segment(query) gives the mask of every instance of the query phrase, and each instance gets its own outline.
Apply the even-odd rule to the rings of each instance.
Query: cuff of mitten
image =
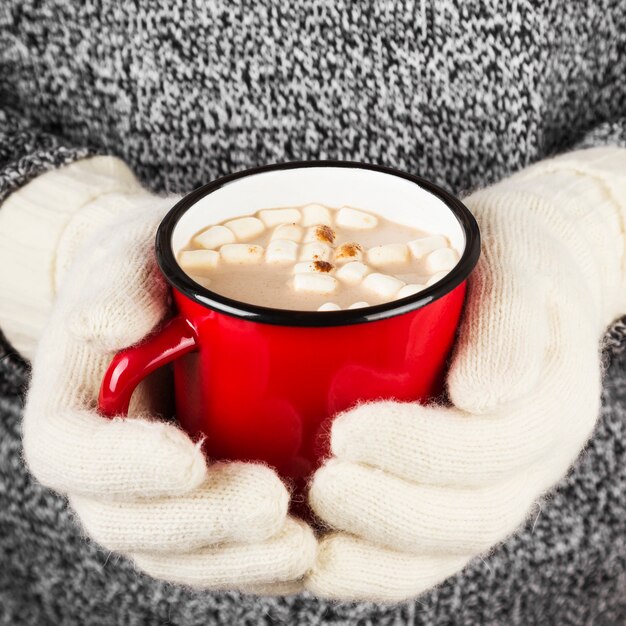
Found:
[[[97,228],[103,225],[117,213],[150,195],[141,186],[129,168],[118,158],[107,156],[98,156],[80,160],[59,169],[41,175],[11,194],[0,206],[0,279],[0,327],[13,347],[27,358],[31,358],[65,270],[84,239]]]
[[[603,329],[612,321],[626,312],[626,149],[614,146],[607,146],[574,151],[541,161],[486,189],[478,191],[465,201],[478,217],[485,211],[496,210],[505,216],[512,206],[524,205],[538,215],[544,213],[543,218],[552,233],[566,242],[572,255],[572,261],[581,271],[598,311],[598,325]],[[555,211],[545,210],[551,206]]]
[[[515,175],[511,180],[530,180],[534,181],[543,176],[547,184],[558,185],[560,179],[553,178],[555,173],[567,171],[579,178],[589,181],[587,185],[579,185],[575,187],[581,209],[577,212],[577,219],[600,257],[601,252],[618,255],[614,261],[618,268],[616,279],[608,282],[608,293],[604,294],[607,318],[603,320],[605,324],[626,313],[626,148],[615,146],[605,146],[572,151],[538,163]],[[607,280],[609,272],[608,263],[600,266],[600,280]]]

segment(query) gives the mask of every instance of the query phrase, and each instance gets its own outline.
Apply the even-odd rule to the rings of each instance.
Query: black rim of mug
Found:
[[[478,226],[472,214],[462,202],[450,193],[426,179],[393,168],[352,161],[311,160],[289,162],[267,165],[241,171],[215,180],[194,190],[179,201],[168,213],[159,226],[156,237],[156,254],[159,267],[172,287],[203,306],[225,314],[250,321],[281,326],[314,327],[338,326],[372,322],[407,313],[425,306],[449,293],[467,278],[475,266],[480,255],[480,234]],[[416,294],[386,303],[365,308],[323,312],[270,308],[243,302],[226,297],[199,285],[181,269],[176,260],[171,244],[172,234],[181,216],[202,198],[228,184],[239,179],[266,172],[304,168],[321,167],[363,169],[397,176],[417,184],[443,201],[456,217],[464,231],[466,242],[464,251],[457,265],[444,278]]]

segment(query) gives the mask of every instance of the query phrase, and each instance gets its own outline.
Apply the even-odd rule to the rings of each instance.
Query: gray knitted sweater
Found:
[[[338,0],[238,3],[203,0],[152,0],[122,3],[115,0],[2,0],[0,7],[0,201],[30,178],[90,153],[111,153],[122,157],[153,191],[185,192],[217,176],[257,164],[303,158],[355,159],[395,166],[425,176],[458,193],[485,185],[551,153],[582,145],[626,142],[626,2],[622,0],[554,0],[536,3],[531,0],[352,2]],[[532,522],[490,554],[415,601],[396,606],[330,603],[305,595],[286,598],[258,598],[237,593],[207,593],[154,581],[117,555],[105,553],[83,536],[62,498],[37,484],[26,472],[21,459],[20,415],[29,368],[4,344],[0,370],[0,624],[91,624],[316,624],[621,625],[626,623],[626,329],[622,321],[608,333],[603,408],[595,434],[571,472],[538,508]]]

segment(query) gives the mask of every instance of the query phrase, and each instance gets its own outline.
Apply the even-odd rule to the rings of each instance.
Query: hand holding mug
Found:
[[[599,413],[601,382],[599,341],[608,324],[626,311],[626,242],[620,225],[626,217],[626,150],[593,149],[545,161],[465,200],[480,224],[483,246],[480,261],[470,280],[466,308],[447,380],[452,407],[383,401],[360,406],[334,419],[331,436],[333,457],[316,473],[308,495],[313,509],[334,531],[322,539],[315,567],[307,578],[307,589],[324,596],[395,601],[414,596],[445,579],[478,554],[484,554],[516,530],[533,511],[535,502],[565,474],[592,432]]]
[[[142,340],[170,314],[170,297],[154,257],[154,233],[173,200],[151,197],[132,214],[116,218],[90,240],[76,258],[66,277],[33,362],[33,377],[24,416],[24,449],[30,470],[45,485],[67,495],[86,532],[107,549],[123,553],[158,578],[210,588],[267,588],[279,583],[282,587],[300,579],[312,564],[317,543],[306,524],[287,515],[289,495],[282,481],[266,466],[242,463],[207,463],[200,447],[175,425],[156,418],[155,389],[139,388],[132,401],[128,419],[108,419],[94,411],[102,378],[115,351]]]
[[[144,418],[148,396],[137,390],[130,407],[131,418],[108,420],[93,412],[100,380],[113,353],[142,339],[169,313],[166,291],[152,256],[152,236],[164,212],[120,221],[96,239],[102,245],[84,250],[72,269],[37,354],[24,425],[26,455],[32,470],[42,482],[68,495],[88,531],[104,545],[131,555],[142,568],[158,577],[210,588],[236,587],[262,592],[292,593],[303,585],[322,596],[393,601],[413,596],[459,569],[470,559],[514,531],[536,498],[561,477],[584,443],[596,419],[599,384],[598,337],[610,319],[625,310],[624,239],[618,223],[626,217],[622,193],[605,193],[625,188],[622,151],[590,151],[548,162],[467,200],[486,234],[483,259],[469,290],[469,300],[448,382],[453,408],[391,402],[366,404],[339,416],[331,433],[333,458],[315,475],[310,496],[312,507],[334,531],[322,538],[319,550],[310,528],[286,514],[288,496],[275,474],[263,466],[238,463],[206,464],[198,447],[175,426]]]
[[[477,236],[462,229],[472,224],[468,212],[450,196],[444,197],[456,212],[412,179],[371,168],[345,168],[372,186],[354,185],[339,166],[338,203],[350,188],[358,188],[365,199],[372,191],[380,205],[409,208],[426,204],[432,220],[447,225],[449,235],[468,247],[457,271],[422,295],[370,309],[326,314],[304,313],[293,326],[291,311],[272,311],[288,323],[284,325],[250,321],[205,308],[197,285],[179,275],[184,289],[175,289],[179,314],[164,327],[161,323],[169,314],[167,291],[155,263],[152,241],[165,201],[153,200],[155,207],[118,219],[86,244],[68,275],[34,363],[35,374],[26,412],[25,447],[30,467],[42,482],[68,495],[86,530],[105,547],[128,554],[140,567],[160,578],[205,587],[284,592],[297,590],[313,564],[316,546],[311,530],[301,521],[287,515],[287,490],[268,467],[246,463],[216,463],[205,467],[201,449],[172,425],[141,417],[154,414],[148,402],[155,397],[140,386],[129,405],[131,393],[142,376],[168,360],[176,359],[178,415],[188,432],[205,436],[210,458],[258,458],[279,467],[285,476],[304,476],[319,460],[326,448],[314,435],[337,410],[380,395],[407,399],[426,398],[439,388],[445,359],[450,348],[463,299],[464,282],[477,257]],[[121,347],[137,345],[117,355],[105,381],[111,387],[110,404],[130,416],[109,421],[92,412],[98,384],[111,357]],[[287,418],[295,416],[303,425],[296,447],[275,424],[281,413],[271,411],[272,393],[278,410],[291,405]],[[241,363],[250,356],[265,358],[261,381],[278,380],[255,397],[255,379],[245,379]],[[311,371],[293,373],[294,386],[285,385],[296,358],[303,353],[325,367],[316,379]],[[251,195],[240,197],[236,205],[246,210],[245,197],[255,197],[261,206],[281,201]],[[188,217],[200,194],[195,192],[180,213]],[[310,197],[320,182],[312,179],[313,189],[284,185]],[[161,232],[176,237],[175,222],[165,220]],[[250,429],[234,429],[230,418],[243,420]],[[206,357],[210,375],[197,369]],[[407,187],[420,198],[405,197]],[[389,203],[389,193],[395,189],[396,202]],[[245,411],[232,403],[246,401]],[[260,189],[276,189],[282,186],[262,185]],[[378,189],[382,178],[389,187]]]
[[[204,448],[210,458],[261,461],[277,469],[283,477],[297,481],[300,491],[328,451],[328,425],[335,415],[359,402],[383,398],[410,401],[430,399],[441,390],[446,360],[451,350],[464,298],[466,281],[479,255],[479,234],[472,215],[456,198],[429,182],[388,168],[353,163],[325,161],[267,166],[235,174],[201,187],[176,204],[158,228],[156,240],[157,261],[171,286],[178,314],[169,324],[140,344],[118,354],[107,371],[99,400],[103,414],[124,415],[136,383],[157,366],[173,361],[177,420],[193,438],[206,437]],[[209,272],[211,289],[183,269],[179,261],[190,240],[209,225],[242,223],[262,230],[261,220],[250,215],[271,207],[302,207],[313,199],[329,207],[358,207],[369,213],[349,209],[344,218],[379,220],[382,233],[391,219],[401,234],[427,231],[454,245],[454,262],[443,278],[432,269],[434,281],[408,296],[391,299],[380,296],[375,306],[321,312],[256,305],[255,283],[262,286],[277,275],[275,299],[298,297],[295,280],[312,274],[291,275],[301,264],[298,260],[278,265],[262,260],[231,265],[224,256],[232,244],[217,246],[207,256],[220,258]],[[250,293],[248,301],[236,300],[213,288],[223,271],[231,282],[248,281]],[[407,256],[398,271],[421,276],[428,268],[408,254],[408,245],[394,244],[404,248]],[[370,278],[403,282],[376,272],[369,251],[360,266],[371,273],[362,278],[365,285]],[[317,277],[336,282],[335,298],[355,288],[355,284],[318,273]],[[334,217],[328,212],[326,238],[342,227],[342,210]],[[256,251],[255,241],[246,238],[234,248]],[[248,280],[244,270],[251,266],[261,268],[255,282]],[[306,241],[296,244],[302,261],[312,244]],[[296,221],[306,209],[282,209],[279,214],[294,212]],[[364,231],[345,229],[348,239]],[[376,226],[372,226],[368,238],[376,242]],[[326,271],[334,273],[336,267],[326,261]],[[347,266],[338,267],[337,278]],[[283,226],[276,224],[272,236]]]

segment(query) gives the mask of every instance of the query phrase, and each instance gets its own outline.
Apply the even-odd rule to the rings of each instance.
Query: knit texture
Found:
[[[63,280],[33,360],[33,373],[23,417],[24,457],[28,467],[40,483],[66,496],[86,532],[104,547],[130,557],[154,577],[216,589],[248,589],[252,586],[292,583],[302,578],[314,561],[317,545],[312,531],[304,522],[288,517],[289,493],[276,473],[264,465],[248,463],[208,464],[201,447],[164,415],[159,400],[169,388],[163,377],[144,380],[133,397],[126,419],[108,419],[92,411],[104,374],[114,353],[145,338],[169,313],[170,298],[153,252],[156,228],[176,198],[161,198],[133,190],[126,198],[126,210],[87,238]],[[38,178],[72,180],[72,174],[95,175],[101,170],[101,159],[87,159]],[[32,182],[11,196],[28,195]],[[89,203],[81,212],[93,208]]]
[[[322,597],[392,601],[413,597],[445,579],[516,531],[540,496],[564,476],[593,430],[599,410],[600,372],[598,341],[608,322],[626,310],[626,238],[621,226],[626,217],[626,149],[607,147],[575,151],[545,160],[467,198],[483,234],[483,253],[470,282],[466,308],[448,378],[448,392],[456,408],[426,407],[414,403],[372,402],[335,418],[331,436],[333,457],[311,478],[310,501],[317,515],[337,532],[321,536],[319,552],[309,529],[286,518],[288,493],[270,469],[251,464],[206,465],[201,452],[179,429],[163,420],[150,420],[160,394],[136,393],[129,419],[107,420],[90,411],[113,351],[143,339],[168,312],[169,297],[154,258],[154,234],[160,219],[177,198],[140,193],[122,162],[109,157],[90,158],[42,175],[11,195],[0,214],[0,236],[12,232],[3,219],[20,234],[35,231],[31,212],[52,227],[59,212],[64,224],[68,205],[75,213],[42,259],[64,257],[68,262],[45,330],[31,338],[39,341],[23,424],[25,457],[31,472],[43,484],[67,496],[85,531],[103,547],[131,557],[142,569],[160,579],[213,589],[246,589],[298,583]],[[19,259],[14,274],[19,285],[28,259]],[[32,233],[35,243],[49,245],[45,234]],[[9,293],[11,300],[32,291],[22,288]],[[48,196],[50,216],[39,205]],[[12,316],[3,318],[4,328],[11,328]],[[128,184],[130,192],[115,192]]]
[[[19,111],[22,118],[8,124],[10,138],[0,143],[2,191],[6,194],[36,174],[93,150],[120,155],[151,189],[183,193],[215,176],[254,164],[297,158],[355,158],[400,167],[444,184],[457,193],[483,186],[548,154],[573,145],[625,144],[625,74],[626,8],[620,0],[586,4],[554,1],[537,6],[521,1],[475,3],[429,2],[376,3],[372,8],[342,3],[258,3],[242,8],[177,1],[145,4],[36,2],[11,0],[0,5],[0,109]],[[436,589],[398,608],[366,604],[333,604],[302,596],[284,599],[256,598],[235,593],[205,593],[160,583],[137,573],[127,560],[111,558],[81,536],[62,499],[33,482],[22,465],[20,437],[21,393],[29,373],[17,356],[0,356],[0,624],[277,624],[622,624],[626,618],[626,525],[624,511],[626,496],[626,385],[624,381],[626,325],[616,324],[607,336],[602,418],[584,454],[522,532]]]
[[[151,189],[181,194],[217,176],[263,163],[308,158],[356,159],[393,166],[421,174],[458,192],[486,185],[550,153],[572,146],[599,123],[613,123],[626,112],[625,56],[626,8],[622,0],[598,0],[589,5],[561,0],[539,3],[517,0],[464,3],[430,0],[368,3],[290,1],[249,3],[164,1],[145,4],[87,0],[78,7],[56,0],[6,0],[0,9],[0,62],[3,66],[2,101],[20,108],[33,123],[56,130],[79,146],[89,145],[121,157]]]
[[[612,353],[612,364],[606,373],[601,416],[595,434],[571,473],[534,513],[523,530],[485,558],[475,560],[460,574],[412,602],[393,607],[364,603],[350,604],[319,601],[305,595],[283,598],[257,598],[237,593],[207,593],[158,582],[138,573],[129,561],[102,550],[82,536],[63,499],[32,481],[21,460],[20,427],[21,397],[5,392],[0,402],[2,417],[0,424],[0,501],[2,506],[0,546],[3,556],[0,611],[3,624],[123,624],[136,625],[165,623],[203,626],[214,623],[227,625],[330,624],[346,626],[354,624],[424,624],[458,624],[499,626],[503,624],[549,624],[622,625],[626,611],[623,590],[626,584],[626,529],[623,494],[626,489],[626,383],[623,376],[626,358]]]
[[[313,476],[309,499],[317,515],[343,534],[323,540],[308,588],[332,597],[399,599],[428,588],[448,568],[485,552],[516,529],[530,513],[539,496],[563,477],[593,431],[599,409],[601,368],[597,344],[608,322],[626,310],[626,302],[618,295],[626,293],[626,238],[621,226],[626,214],[626,149],[594,148],[546,160],[465,199],[480,225],[483,241],[482,254],[469,285],[465,311],[447,379],[451,408],[385,401],[363,404],[336,417],[331,429],[332,458]]]
[[[95,149],[87,147],[79,147],[70,140],[52,132],[43,131],[39,127],[30,125],[25,118],[9,108],[0,108],[0,203],[13,191],[42,173],[56,169],[75,160],[96,153]]]
[[[118,158],[101,156],[84,159],[40,174],[11,195],[3,202],[0,214],[0,266],[15,269],[2,277],[3,298],[0,302],[0,326],[10,343],[25,357],[31,359],[64,275],[76,254],[90,233],[103,226],[118,213],[130,213],[140,202],[159,200],[142,189],[130,170]]]

